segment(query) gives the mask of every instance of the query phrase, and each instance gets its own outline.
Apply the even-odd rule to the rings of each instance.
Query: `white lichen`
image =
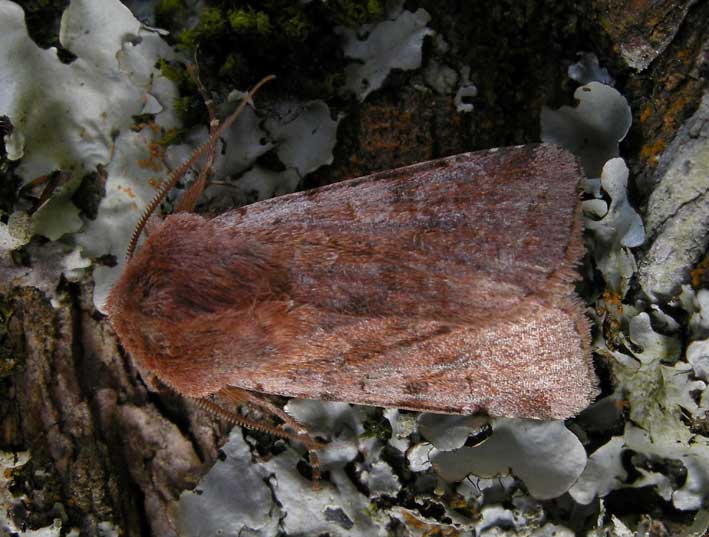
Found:
[[[701,508],[703,501],[709,494],[709,440],[704,436],[692,432],[690,426],[692,420],[705,418],[708,407],[706,382],[697,379],[691,364],[679,360],[681,348],[678,338],[657,333],[653,328],[648,314],[642,312],[630,318],[628,341],[624,348],[614,352],[614,374],[629,410],[629,418],[623,435],[612,439],[592,455],[589,465],[570,492],[581,504],[590,502],[594,495],[603,496],[613,489],[650,487],[679,510],[695,510]],[[628,450],[637,454],[630,460],[641,477],[630,483],[620,457]],[[665,475],[673,463],[680,463],[686,472],[686,480],[679,483]],[[648,467],[658,468],[649,472]],[[704,394],[697,399],[696,393]]]
[[[492,421],[493,432],[489,439],[474,447],[465,447],[452,451],[431,453],[431,459],[434,467],[440,476],[449,481],[460,481],[470,474],[483,477],[492,477],[511,473],[523,481],[532,497],[539,499],[554,498],[566,492],[581,474],[586,464],[585,450],[576,436],[559,421],[541,421],[498,418]]]
[[[373,91],[381,87],[392,69],[411,70],[419,68],[422,62],[422,48],[425,37],[435,33],[427,26],[431,16],[422,8],[414,12],[403,10],[393,15],[388,19],[378,23],[365,25],[357,31],[344,27],[339,27],[335,29],[343,37],[343,50],[346,57],[357,61],[346,68],[346,87],[362,101]],[[361,40],[360,35],[366,36]]]
[[[252,463],[252,456],[248,444],[244,441],[241,431],[237,428],[232,431],[228,442],[222,449],[224,459],[216,462],[212,468],[202,479],[196,489],[182,493],[173,515],[181,535],[238,535],[246,532],[250,535],[261,536],[275,535],[279,520],[282,515],[281,510],[275,502],[267,483],[268,473],[263,467]]]
[[[567,73],[570,78],[583,85],[594,81],[611,86],[613,86],[615,81],[606,68],[602,68],[599,63],[598,57],[593,53],[578,52],[579,61],[569,66]]]
[[[624,296],[627,291],[630,280],[637,269],[635,259],[630,249],[642,245],[645,239],[645,233],[642,219],[629,202],[627,193],[629,171],[622,158],[614,158],[604,164],[600,182],[601,189],[611,198],[610,206],[601,198],[584,201],[583,206],[585,228],[591,232],[591,248],[597,268],[601,271],[609,288]]]
[[[591,82],[576,89],[573,96],[578,102],[576,107],[563,106],[556,111],[544,106],[541,113],[541,138],[544,142],[557,144],[566,148],[579,157],[586,175],[591,178],[599,177],[603,166],[609,160],[618,156],[618,144],[628,133],[632,120],[631,111],[626,99],[614,88],[598,82]]]
[[[362,408],[340,403],[327,403],[316,401],[291,400],[286,408],[287,412],[314,431],[322,431],[334,440],[321,454],[321,468],[329,473],[329,481],[320,482],[320,490],[314,490],[311,482],[300,474],[297,467],[302,457],[293,447],[287,446],[283,452],[267,460],[255,461],[247,443],[243,439],[241,431],[235,429],[223,450],[226,457],[212,468],[201,481],[195,491],[183,493],[174,513],[180,529],[186,535],[215,534],[219,529],[226,534],[244,534],[263,536],[275,536],[279,534],[319,535],[325,533],[335,536],[384,536],[389,518],[384,514],[377,515],[369,510],[370,500],[359,491],[344,469],[355,459],[360,450],[372,453],[359,469],[361,478],[372,486],[375,495],[395,495],[399,487],[396,477],[377,457],[377,441],[364,439],[360,445],[358,438],[364,431],[362,424],[365,415]]]

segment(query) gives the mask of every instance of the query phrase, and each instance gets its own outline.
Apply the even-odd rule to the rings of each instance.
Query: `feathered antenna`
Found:
[[[150,216],[163,200],[167,194],[185,174],[196,161],[216,144],[218,139],[234,122],[253,97],[264,84],[274,79],[274,74],[265,77],[254,86],[242,99],[238,107],[222,124],[219,128],[214,131],[206,141],[195,150],[187,160],[170,173],[168,179],[148,205],[139,220],[133,232],[126,254],[126,259],[130,259],[133,255],[141,234]],[[198,180],[203,184],[206,180],[206,173],[204,179],[201,175]]]

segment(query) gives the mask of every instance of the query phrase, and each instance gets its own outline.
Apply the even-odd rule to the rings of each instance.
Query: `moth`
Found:
[[[166,217],[129,260],[106,302],[111,322],[122,343],[141,370],[154,373],[166,386],[237,423],[303,442],[312,452],[320,446],[299,424],[261,394],[336,401],[439,413],[565,419],[583,410],[595,396],[596,380],[590,354],[589,327],[579,300],[574,294],[575,266],[583,251],[579,201],[580,168],[572,154],[553,145],[530,145],[462,154],[383,172],[238,208],[210,219],[185,211]],[[243,417],[225,408],[232,403],[253,405],[279,418],[291,432]],[[189,160],[173,173],[173,180],[212,146],[238,114],[238,109]],[[201,177],[185,196],[191,211],[206,181]]]

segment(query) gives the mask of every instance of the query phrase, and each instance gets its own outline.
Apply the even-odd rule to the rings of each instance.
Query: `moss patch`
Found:
[[[156,11],[156,23],[170,29],[176,45],[191,56],[196,55],[202,70],[204,84],[211,89],[225,92],[235,86],[245,86],[258,80],[268,74],[276,74],[279,79],[279,88],[286,92],[308,99],[335,97],[344,80],[342,73],[347,62],[343,59],[339,36],[333,30],[340,25],[355,27],[381,19],[385,15],[382,0],[311,2],[303,5],[289,0],[269,0],[257,3],[240,1],[210,0],[199,13],[188,14],[183,0],[161,0]],[[198,17],[196,24],[186,28],[187,20],[193,20]],[[189,106],[182,106],[184,112]]]

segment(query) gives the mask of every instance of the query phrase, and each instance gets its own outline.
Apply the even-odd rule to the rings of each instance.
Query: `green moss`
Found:
[[[269,15],[261,11],[256,11],[251,8],[239,9],[229,12],[228,18],[231,28],[238,34],[254,34],[267,35],[272,32],[272,28]]]
[[[302,41],[308,37],[312,29],[312,25],[302,12],[298,12],[286,18],[282,24],[284,32],[287,37],[298,41]]]
[[[178,43],[186,49],[193,50],[201,40],[217,37],[227,29],[226,19],[222,10],[216,7],[205,7],[201,13],[199,23],[193,28],[181,32],[178,38]]]
[[[384,5],[381,0],[334,0],[327,3],[340,24],[353,28],[382,18],[385,12]]]
[[[333,95],[337,94],[340,90],[346,83],[346,77],[344,73],[340,71],[341,72],[334,72],[329,74],[324,77],[323,84],[325,91],[327,95]]]
[[[190,30],[185,30],[180,33],[177,40],[178,46],[191,51],[195,49],[199,42],[200,34],[196,29],[188,29]]]
[[[376,438],[383,441],[388,440],[392,435],[392,430],[389,421],[382,417],[378,419],[371,418],[366,420],[363,422],[364,432],[361,436],[363,438]]]
[[[165,132],[163,136],[158,142],[161,146],[167,146],[175,144],[180,143],[186,134],[188,132],[184,129],[170,129]]]
[[[214,7],[205,7],[201,14],[199,23],[197,27],[202,33],[209,35],[216,35],[224,31],[226,24],[222,11],[218,8]]]
[[[185,95],[175,99],[174,104],[175,110],[183,125],[193,125],[200,121],[201,107],[201,102],[196,96],[190,95]]]
[[[179,85],[187,83],[191,85],[192,81],[186,69],[180,64],[170,62],[164,58],[160,58],[158,61],[156,66],[160,71],[162,75]]]
[[[188,12],[183,0],[159,0],[155,7],[155,20],[157,25],[161,27],[173,28],[187,17]]]
[[[201,112],[203,111],[201,98],[198,93],[194,81],[183,64],[176,62],[171,62],[163,58],[158,60],[156,67],[160,70],[162,75],[177,84],[180,95],[174,102],[176,111],[178,116],[185,126],[190,126],[202,121]]]
[[[279,78],[281,87],[288,86],[288,91],[300,94],[304,98],[327,98],[338,95],[333,89],[341,80],[335,73],[342,73],[346,62],[342,54],[341,39],[334,31],[335,27],[349,21],[370,20],[373,16],[383,12],[381,5],[383,0],[348,1],[342,0],[302,3],[289,0],[264,0],[258,3],[241,0],[208,0],[195,12],[190,3],[180,0],[187,5],[191,16],[199,16],[199,20],[192,28],[178,27],[171,30],[177,46],[191,57],[195,56],[202,69],[201,80],[214,94],[225,94],[230,89],[251,83],[267,74],[275,73]],[[196,94],[193,87],[183,86],[181,68],[161,62],[159,67],[165,76],[177,82],[181,95]],[[181,106],[182,113],[188,113],[191,106],[183,102]],[[166,1],[166,6],[178,6],[177,0]]]
[[[242,57],[236,53],[230,53],[226,58],[219,70],[219,74],[222,76],[233,77],[235,78],[243,69],[245,64]]]
[[[155,6],[155,12],[156,16],[170,15],[176,11],[185,11],[186,8],[182,0],[159,0]]]

